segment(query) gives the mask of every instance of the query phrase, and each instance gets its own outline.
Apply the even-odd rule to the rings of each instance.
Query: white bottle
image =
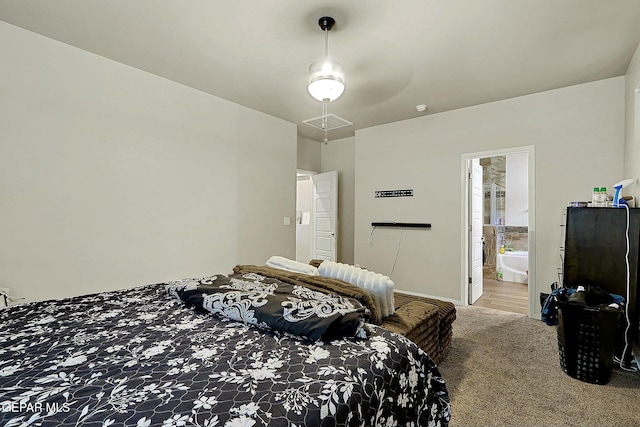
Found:
[[[592,200],[592,207],[606,207],[607,205],[608,193],[607,195],[606,187],[594,187],[593,191]]]
[[[606,187],[601,187],[599,192],[600,202],[600,207],[607,207],[608,196]]]
[[[599,205],[599,187],[594,187],[593,189],[592,198],[592,202],[591,206],[594,207],[598,207]]]

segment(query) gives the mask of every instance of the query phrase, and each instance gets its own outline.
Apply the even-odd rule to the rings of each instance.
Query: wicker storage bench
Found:
[[[383,320],[382,326],[388,329],[402,334],[417,344],[438,364],[446,357],[451,346],[453,330],[452,324],[456,318],[456,309],[453,303],[435,299],[394,292],[396,313]],[[411,317],[419,325],[411,327]],[[399,323],[408,327],[394,329]]]

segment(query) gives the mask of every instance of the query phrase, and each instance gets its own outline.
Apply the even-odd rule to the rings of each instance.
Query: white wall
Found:
[[[298,136],[297,139],[297,168],[299,169],[316,172],[320,172],[321,168],[321,151],[322,143],[304,137]]]
[[[322,145],[321,156],[321,171],[325,172],[334,170],[338,171],[338,206],[339,210],[338,217],[338,261],[343,263],[354,264],[354,208],[355,186],[355,137],[350,137],[342,139],[330,141],[325,145]]]
[[[389,273],[397,250],[400,230],[392,229],[375,230],[372,247],[369,242],[372,221],[431,222],[432,230],[405,230],[393,279],[399,289],[462,302],[461,288],[466,279],[462,277],[461,256],[464,238],[461,234],[463,189],[461,159],[463,154],[535,145],[536,224],[529,224],[535,231],[537,268],[534,295],[548,290],[551,283],[556,280],[559,257],[561,212],[570,200],[589,200],[592,182],[617,182],[623,163],[624,135],[624,76],[501,101],[357,131],[355,149],[355,262],[380,273]],[[414,189],[414,197],[374,199],[374,190]]]
[[[506,155],[506,185],[505,208],[505,225],[510,226],[528,226],[528,157],[527,153],[515,153]]]
[[[640,88],[640,44],[639,44],[631,61],[626,73],[625,78],[626,119],[625,124],[625,153],[624,176],[620,176],[613,184],[623,179],[632,178],[637,180],[635,185],[622,191],[624,195],[630,195],[634,197],[636,207],[640,207],[640,94],[638,91]]]
[[[9,287],[14,296],[35,300],[114,289],[179,278],[229,272],[237,263],[263,263],[273,252],[295,256],[295,228],[283,226],[283,216],[295,216],[296,125],[289,123],[10,25],[0,21],[0,237],[0,287]]]

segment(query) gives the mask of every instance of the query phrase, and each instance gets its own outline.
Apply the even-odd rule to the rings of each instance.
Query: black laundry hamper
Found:
[[[585,382],[596,384],[605,384],[609,382],[613,363],[613,356],[618,327],[619,327],[622,310],[609,307],[603,308],[593,307],[557,301],[558,317],[557,334],[560,364],[564,372],[572,377]]]

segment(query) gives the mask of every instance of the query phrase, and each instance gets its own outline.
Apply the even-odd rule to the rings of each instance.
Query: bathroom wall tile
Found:
[[[492,279],[496,277],[496,255],[497,241],[496,226],[491,226],[485,225],[483,228],[483,236],[485,240],[484,245],[485,257],[485,261],[483,265],[483,277]]]

